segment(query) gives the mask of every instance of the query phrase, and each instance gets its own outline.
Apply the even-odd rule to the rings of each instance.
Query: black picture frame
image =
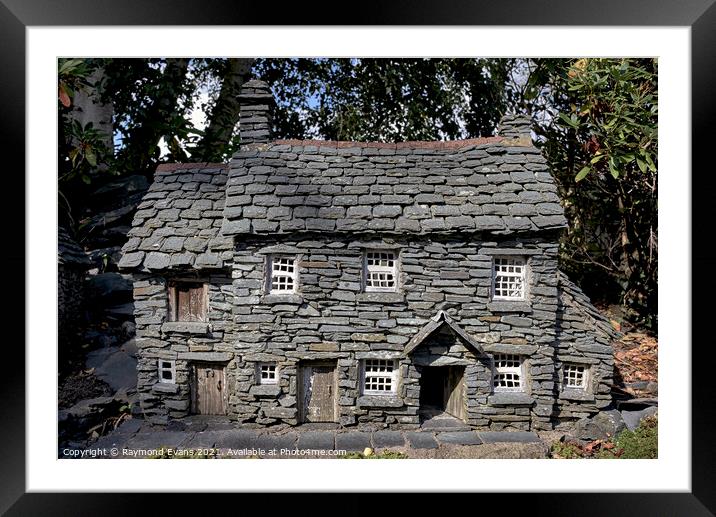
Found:
[[[502,503],[484,498],[509,499],[512,513],[563,515],[712,515],[716,510],[716,459],[714,449],[714,390],[708,321],[712,320],[710,297],[716,287],[713,272],[716,258],[708,231],[714,181],[712,152],[716,123],[716,6],[713,0],[601,0],[595,3],[575,0],[508,0],[485,2],[405,0],[348,4],[347,14],[340,16],[335,2],[285,5],[278,8],[274,3],[221,0],[65,0],[0,0],[0,73],[2,88],[2,114],[0,121],[4,171],[3,184],[6,195],[2,203],[4,248],[8,271],[25,271],[25,275],[9,274],[5,285],[13,296],[13,306],[25,307],[25,281],[32,272],[26,269],[24,216],[25,210],[25,99],[25,29],[30,26],[101,25],[323,25],[422,25],[683,26],[691,28],[692,112],[692,169],[697,175],[684,171],[684,181],[692,181],[692,271],[706,271],[692,297],[692,355],[705,351],[701,360],[692,361],[692,386],[692,492],[686,493],[477,494],[470,497],[485,509]],[[27,494],[25,488],[25,381],[24,326],[7,324],[2,363],[13,367],[3,369],[0,411],[0,510],[10,515],[111,515],[149,509],[161,503],[163,515],[184,507],[191,496],[182,493],[160,498],[139,494],[85,494],[67,493]],[[297,508],[317,508],[308,495],[294,495],[282,502],[272,497],[272,514]],[[340,507],[345,514],[359,514],[362,495],[344,495]],[[414,497],[399,497],[402,513],[413,511],[418,503]],[[690,343],[661,343],[688,351]],[[217,504],[218,494],[211,495],[212,504]]]

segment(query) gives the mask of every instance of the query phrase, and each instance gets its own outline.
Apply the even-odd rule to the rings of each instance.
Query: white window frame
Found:
[[[157,361],[158,375],[158,379],[159,383],[176,384],[176,365],[174,360],[158,359]],[[171,379],[165,379],[163,375],[165,371],[170,371]],[[163,365],[163,363],[169,363],[168,367]]]
[[[279,254],[274,255],[269,255],[267,267],[268,274],[267,283],[267,290],[270,295],[279,295],[292,294],[296,293],[298,285],[298,261],[296,256]],[[288,278],[292,280],[292,289],[275,289],[273,286],[274,282],[274,278]],[[284,260],[290,261],[293,270],[292,272],[277,270],[273,269],[278,262]]]
[[[279,376],[279,369],[277,363],[263,362],[257,364],[256,368],[257,380],[257,384],[264,385],[271,385],[278,384]],[[270,369],[271,367],[273,370],[273,378],[269,377],[265,378],[263,376],[263,372],[264,368]]]
[[[397,250],[387,249],[369,249],[364,251],[363,264],[363,272],[365,292],[396,292],[398,288],[398,268],[399,254]],[[388,275],[389,273],[393,278],[393,286],[377,286],[371,285],[371,273]],[[369,265],[369,256],[375,254],[384,254],[389,255],[384,259],[393,261],[393,266],[373,265]],[[384,257],[379,257],[380,261]]]
[[[396,396],[397,390],[399,375],[399,365],[397,360],[393,359],[373,358],[361,360],[361,388],[363,395],[378,396]],[[390,390],[378,390],[365,388],[368,377],[382,379],[390,379]],[[374,367],[380,368],[382,362],[385,366],[392,365],[392,371],[388,372],[372,371],[368,372],[369,363],[377,363]]]
[[[492,299],[503,301],[521,301],[526,299],[527,291],[527,270],[528,266],[526,257],[522,256],[497,256],[493,257],[492,270]],[[497,277],[507,277],[511,279],[517,279],[521,284],[521,296],[515,296],[498,294]],[[519,267],[521,271],[500,271],[500,268],[508,268],[510,267],[514,268]],[[508,262],[501,265],[502,261]]]
[[[493,357],[493,373],[492,386],[494,392],[520,392],[524,391],[525,382],[524,373],[524,357],[517,354],[512,354],[496,353]],[[498,380],[501,375],[517,375],[519,379],[519,386],[502,386],[498,385]],[[500,361],[517,361],[518,366],[499,366]]]
[[[589,366],[585,364],[573,363],[564,363],[562,367],[562,373],[563,389],[568,390],[582,391],[586,391],[588,386],[589,378]],[[571,385],[567,382],[570,377],[568,375],[568,370],[572,368],[582,368],[582,385]]]

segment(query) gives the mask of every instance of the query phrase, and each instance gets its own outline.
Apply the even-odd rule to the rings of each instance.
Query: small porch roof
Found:
[[[477,341],[468,334],[458,325],[456,321],[440,309],[423,328],[419,330],[407,344],[403,354],[405,356],[409,355],[417,348],[431,335],[436,331],[445,325],[457,335],[468,348],[470,348],[480,356],[486,355],[484,351]]]

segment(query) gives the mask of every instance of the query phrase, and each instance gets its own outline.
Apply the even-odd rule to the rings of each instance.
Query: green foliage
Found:
[[[107,135],[93,126],[92,121],[83,125],[74,115],[74,100],[79,90],[90,91],[95,87],[89,79],[97,66],[97,61],[88,59],[59,59],[58,64],[58,183],[61,223],[75,226],[72,215],[75,202],[86,194],[86,189],[103,172],[111,171],[110,165],[113,161],[113,153],[106,143]]]
[[[275,137],[390,141],[452,139],[492,135],[503,112],[532,113],[540,146],[555,175],[569,224],[560,244],[561,267],[599,301],[618,302],[631,311],[632,318],[657,328],[657,171],[658,135],[657,63],[655,59],[411,59],[337,58],[324,59],[114,58],[110,59],[65,59],[58,62],[59,160],[60,199],[68,214],[79,214],[95,187],[113,175],[152,174],[160,161],[227,161],[239,145],[236,93],[244,78],[257,77],[270,82],[277,104],[274,120]],[[83,89],[114,107],[112,146],[92,124],[80,125],[73,111],[74,95]],[[204,131],[195,126],[196,112],[205,112],[208,125]],[[161,140],[167,147],[163,156],[160,150]]]
[[[484,59],[362,59],[259,59],[254,68],[255,74],[273,86],[278,105],[275,123],[277,135],[286,138],[320,138],[333,140],[388,141],[451,139],[492,135],[501,116],[506,109],[512,94],[507,84],[512,60]]]
[[[74,93],[79,89],[88,86],[87,78],[91,72],[92,67],[88,60],[80,59],[58,59],[58,99],[64,108],[70,108]]]
[[[657,166],[658,141],[657,64],[655,59],[590,59],[573,60],[545,59],[533,62],[524,99],[527,110],[533,111],[538,122],[535,129],[544,153],[554,171],[570,226],[562,240],[560,254],[565,270],[581,285],[592,286],[593,292],[608,301],[617,301],[631,311],[632,318],[654,328],[657,324]]]
[[[551,445],[551,451],[552,457],[563,459],[572,459],[583,458],[584,454],[583,450],[573,443],[556,442]]]
[[[550,450],[553,458],[564,459],[580,459],[584,458],[607,459],[656,459],[658,455],[658,417],[654,415],[643,419],[637,428],[633,431],[627,429],[621,432],[618,436],[607,441],[597,440],[583,446],[574,442],[556,442],[551,445]]]
[[[600,451],[599,458],[642,459],[656,459],[658,456],[658,417],[655,415],[643,419],[638,427],[633,431],[627,429],[620,433],[615,442],[616,448],[609,451]]]

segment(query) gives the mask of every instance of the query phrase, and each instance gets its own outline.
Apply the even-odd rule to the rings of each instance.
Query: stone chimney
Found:
[[[531,120],[528,116],[511,114],[512,115],[504,115],[501,119],[498,128],[498,136],[514,139],[525,139],[531,141]]]
[[[253,79],[243,84],[239,95],[240,105],[240,143],[241,147],[253,144],[268,143],[271,137],[272,111],[275,105],[274,97],[267,83],[258,79]]]

